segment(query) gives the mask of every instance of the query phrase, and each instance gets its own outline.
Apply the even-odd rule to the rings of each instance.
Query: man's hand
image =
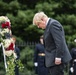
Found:
[[[55,58],[55,64],[57,65],[61,64],[61,58]]]

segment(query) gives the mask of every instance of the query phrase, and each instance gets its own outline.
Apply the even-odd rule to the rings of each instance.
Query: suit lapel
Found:
[[[47,24],[46,28],[44,32],[44,37],[45,39],[45,35],[49,25],[50,25],[51,20],[50,18]]]
[[[50,18],[47,24],[46,28],[43,35],[44,37],[43,38],[44,46],[45,48],[45,36],[47,35],[45,35],[47,31],[48,27],[50,24],[51,19]]]

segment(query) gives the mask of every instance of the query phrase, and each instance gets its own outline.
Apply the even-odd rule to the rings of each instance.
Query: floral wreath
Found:
[[[0,39],[1,37],[0,42],[3,47],[4,53],[4,54],[6,58],[6,61],[5,61],[7,65],[8,66],[4,68],[6,68],[6,75],[15,75],[14,70],[16,65],[14,64],[18,64],[19,69],[22,70],[23,69],[23,65],[20,60],[16,60],[17,56],[16,52],[15,54],[15,50],[14,46],[15,44],[13,39],[12,38],[11,25],[11,23],[9,19],[7,18],[9,17],[4,16],[0,16]]]

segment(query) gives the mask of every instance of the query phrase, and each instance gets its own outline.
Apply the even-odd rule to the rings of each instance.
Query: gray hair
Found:
[[[41,21],[42,17],[43,18],[48,16],[43,12],[39,12],[35,14],[33,20],[33,25],[35,25],[37,21]]]

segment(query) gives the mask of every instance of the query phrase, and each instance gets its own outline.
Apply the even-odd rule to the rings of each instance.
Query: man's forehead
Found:
[[[40,23],[42,21],[36,21],[36,24]]]

